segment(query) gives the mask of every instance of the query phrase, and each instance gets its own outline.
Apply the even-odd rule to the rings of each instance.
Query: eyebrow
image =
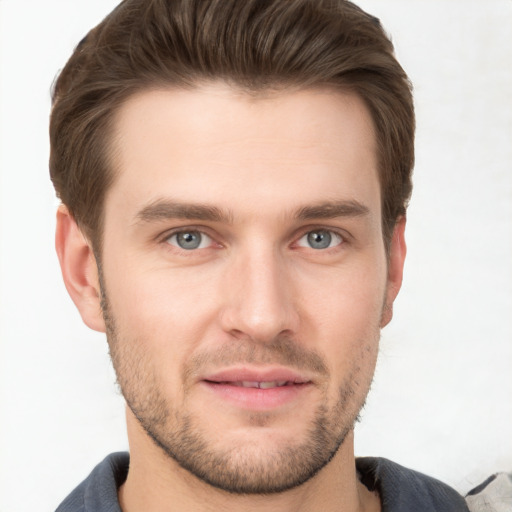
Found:
[[[220,222],[231,223],[232,216],[226,211],[214,206],[199,204],[193,204],[176,202],[171,200],[156,200],[139,211],[136,216],[137,221],[146,222],[151,222],[170,219],[185,219],[205,221]]]
[[[368,215],[370,211],[368,207],[358,201],[352,200],[345,200],[341,201],[335,201],[325,202],[315,205],[307,206],[300,208],[297,212],[296,217],[300,220],[327,219],[332,219],[340,217],[358,217]]]
[[[157,200],[142,208],[136,215],[137,222],[152,222],[171,219],[182,219],[228,223],[233,223],[233,216],[229,211],[210,205],[190,203],[183,203],[170,200]],[[328,219],[332,219],[340,217],[357,217],[369,215],[369,208],[360,202],[353,200],[342,200],[340,201],[329,201],[302,207],[295,211],[293,217],[299,220]]]

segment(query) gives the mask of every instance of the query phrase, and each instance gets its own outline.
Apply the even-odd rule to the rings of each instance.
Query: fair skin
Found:
[[[107,194],[100,273],[90,247],[64,206],[59,209],[56,243],[66,285],[87,326],[107,333],[119,384],[126,399],[131,462],[128,477],[118,494],[124,512],[238,510],[350,512],[380,510],[379,498],[358,482],[354,465],[353,426],[368,391],[374,372],[380,329],[390,321],[393,302],[400,288],[405,251],[403,218],[398,220],[387,259],[382,238],[381,203],[373,127],[368,111],[356,96],[325,89],[290,91],[253,97],[217,82],[190,90],[159,90],[142,92],[128,100],[117,114],[114,145],[117,177]],[[105,295],[102,314],[100,287]]]

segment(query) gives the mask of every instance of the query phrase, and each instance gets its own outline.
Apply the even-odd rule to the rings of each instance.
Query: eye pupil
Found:
[[[308,244],[314,249],[324,249],[330,246],[332,239],[332,235],[328,231],[322,230],[317,231],[313,231],[308,234]]]
[[[176,234],[176,240],[178,245],[183,249],[188,250],[192,250],[198,248],[200,245],[202,240],[201,233],[192,231],[190,232],[184,232]]]

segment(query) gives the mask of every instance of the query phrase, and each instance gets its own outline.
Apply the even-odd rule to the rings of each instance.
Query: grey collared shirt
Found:
[[[437,480],[412,470],[407,469],[386,459],[381,458],[365,457],[356,460],[357,470],[362,483],[372,490],[378,491],[382,504],[382,512],[469,512],[464,498],[452,488]],[[55,512],[121,512],[117,492],[119,487],[125,480],[128,472],[129,462],[129,453],[114,453],[105,458],[77,488],[65,499]],[[495,509],[500,512],[506,509]]]

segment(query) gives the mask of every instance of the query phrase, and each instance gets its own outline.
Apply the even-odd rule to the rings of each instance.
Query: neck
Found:
[[[378,495],[370,492],[357,479],[353,446],[353,432],[349,433],[341,447],[331,461],[316,475],[301,486],[284,492],[267,495],[242,495],[232,494],[212,487],[182,468],[153,443],[128,409],[127,415],[128,433],[130,444],[130,465],[127,480],[119,490],[119,500],[123,512],[139,512],[149,510],[153,512],[206,512],[222,510],[228,512],[243,510],[250,512],[335,512],[377,512],[381,510]]]

